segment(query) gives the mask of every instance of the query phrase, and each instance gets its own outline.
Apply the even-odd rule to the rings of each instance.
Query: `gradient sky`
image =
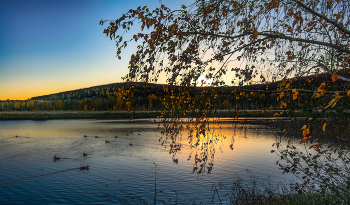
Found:
[[[98,25],[101,19],[115,20],[130,9],[146,5],[152,9],[163,4],[173,9],[180,8],[181,4],[188,5],[192,1],[180,0],[155,0],[0,0],[0,100],[12,99],[22,100],[37,96],[116,82],[122,82],[121,78],[127,74],[127,68],[129,57],[135,48],[130,46],[122,54],[123,60],[118,60],[115,56],[115,43],[108,38],[102,33],[105,26]]]

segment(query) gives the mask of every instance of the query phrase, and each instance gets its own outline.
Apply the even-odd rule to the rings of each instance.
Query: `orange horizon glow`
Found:
[[[114,83],[116,82],[103,83],[89,84],[91,83],[79,82],[81,83],[62,84],[44,85],[40,85],[40,83],[36,84],[33,84],[29,86],[21,85],[15,86],[17,85],[9,85],[11,86],[5,88],[3,87],[0,88],[0,101],[15,100],[13,101],[20,100],[27,100],[33,98],[31,97],[35,97],[54,94],[63,92],[76,90],[107,84]]]

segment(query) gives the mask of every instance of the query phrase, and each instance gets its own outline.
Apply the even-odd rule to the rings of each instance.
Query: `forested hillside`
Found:
[[[19,101],[15,100],[0,101],[0,111],[58,111],[62,110],[67,111],[102,111],[143,110],[167,110],[172,102],[177,102],[181,109],[189,111],[206,107],[212,110],[219,109],[244,110],[277,109],[308,109],[312,107],[316,104],[327,105],[334,95],[335,91],[344,93],[346,89],[340,81],[332,82],[329,75],[325,74],[320,74],[306,77],[285,80],[271,83],[243,86],[201,87],[191,87],[171,86],[159,84],[126,82],[104,85],[47,95],[34,97],[28,100]],[[322,97],[314,96],[321,85],[321,82],[328,82],[328,93]],[[339,107],[349,109],[349,100],[342,100]],[[282,104],[279,99],[284,98]],[[297,86],[299,89],[292,89]]]

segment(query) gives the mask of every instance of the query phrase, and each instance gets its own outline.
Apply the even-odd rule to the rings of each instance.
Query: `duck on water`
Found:
[[[85,167],[80,167],[80,171],[85,170],[89,170],[89,166],[88,165]]]

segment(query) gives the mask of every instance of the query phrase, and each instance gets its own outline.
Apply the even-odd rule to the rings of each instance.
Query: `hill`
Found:
[[[165,105],[170,103],[171,97],[176,97],[180,100],[179,96],[187,95],[189,100],[183,100],[183,104],[192,104],[187,109],[198,109],[204,106],[204,102],[212,104],[211,109],[215,109],[244,110],[251,109],[255,110],[281,108],[288,108],[285,106],[281,106],[277,99],[280,92],[287,91],[286,96],[291,98],[291,94],[292,88],[297,88],[300,93],[299,98],[288,104],[289,108],[294,109],[308,109],[315,103],[311,96],[323,81],[328,83],[328,88],[339,91],[345,90],[344,84],[339,80],[333,83],[329,74],[319,74],[303,77],[283,80],[269,83],[241,86],[201,87],[184,87],[159,84],[136,82],[126,82],[95,86],[86,88],[40,96],[32,97],[31,99],[22,101],[0,101],[0,111],[56,111],[60,110],[65,111],[113,111],[136,110],[142,110],[147,111],[167,109]],[[289,89],[285,89],[287,83]]]

